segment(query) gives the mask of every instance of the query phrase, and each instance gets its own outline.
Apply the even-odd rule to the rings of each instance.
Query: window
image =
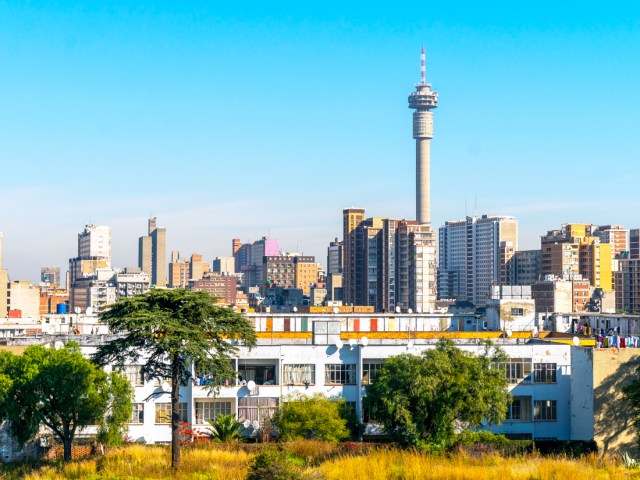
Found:
[[[372,361],[367,361],[363,362],[362,384],[367,385],[372,384],[376,376],[384,364],[384,360],[374,360]]]
[[[325,384],[350,385],[356,384],[356,364],[327,364],[325,367]]]
[[[556,379],[557,363],[534,363],[534,383],[556,383]]]
[[[511,311],[511,315],[514,316],[523,316],[524,314],[524,309],[522,308],[512,308]]]
[[[275,374],[276,368],[275,364],[263,365],[244,365],[240,364],[238,368],[238,381],[253,381],[258,385],[276,385],[276,378]]]
[[[531,396],[514,396],[510,405],[506,416],[506,420],[517,421],[531,421]]]
[[[283,372],[284,378],[283,383],[289,385],[304,385],[315,384],[315,365],[311,364],[285,364],[283,367]]]
[[[534,403],[534,421],[553,421],[557,420],[557,413],[556,409],[557,401],[555,400],[535,400]]]
[[[143,424],[144,422],[144,404],[142,403],[133,403],[133,409],[131,418],[129,423],[132,424]]]
[[[155,424],[171,424],[171,403],[155,403]],[[179,420],[187,423],[188,417],[188,410],[187,403],[180,402],[179,405]]]
[[[144,386],[144,377],[141,371],[141,365],[124,365],[120,370],[127,378],[133,386]]]
[[[238,417],[239,421],[248,420],[252,422],[256,421],[262,425],[266,420],[271,419],[277,410],[278,402],[278,398],[252,397],[243,397],[238,399]]]
[[[506,377],[510,383],[531,382],[531,374],[532,368],[531,363],[531,359],[525,358],[513,358],[500,366],[505,370]]]
[[[227,415],[231,414],[231,401],[211,400],[196,400],[195,405],[195,424],[206,424],[208,421],[213,420],[219,415]]]

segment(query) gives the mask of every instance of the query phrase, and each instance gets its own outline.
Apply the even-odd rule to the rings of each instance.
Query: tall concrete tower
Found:
[[[426,83],[425,52],[423,47],[421,53],[421,82],[415,85],[416,91],[410,94],[408,98],[408,107],[415,110],[413,114],[413,137],[416,141],[416,219],[419,224],[430,224],[430,140],[433,136],[433,114],[430,109],[437,108],[437,93],[431,90],[431,85]]]

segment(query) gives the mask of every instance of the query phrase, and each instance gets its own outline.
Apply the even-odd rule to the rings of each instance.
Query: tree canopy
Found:
[[[342,400],[334,401],[319,393],[312,396],[305,396],[300,394],[288,397],[279,407],[272,421],[277,430],[280,440],[313,439],[335,442],[348,438],[350,435],[346,425],[347,421],[341,416],[340,409]]]
[[[216,304],[216,300],[205,292],[194,292],[184,289],[154,289],[145,294],[122,299],[101,314],[101,320],[109,325],[113,332],[122,332],[122,336],[100,347],[93,358],[100,364],[124,365],[128,363],[139,364],[144,377],[164,379],[171,383],[172,468],[178,469],[180,460],[179,385],[191,379],[191,365],[195,366],[196,371],[209,373],[214,380],[209,387],[214,389],[228,378],[233,378],[235,373],[230,360],[237,352],[238,342],[250,348],[256,344],[255,331],[246,318],[226,307]]]
[[[10,420],[10,433],[23,445],[34,438],[44,424],[63,442],[65,462],[71,460],[71,444],[79,428],[91,425],[100,425],[103,430],[112,432],[112,436],[120,434],[131,415],[132,406],[131,402],[132,390],[125,378],[116,373],[109,375],[82,356],[77,344],[69,342],[63,348],[57,349],[36,345],[28,347],[22,355],[17,356],[7,352],[0,353],[0,420]],[[107,412],[119,412],[118,417],[108,417]]]
[[[434,349],[424,351],[421,356],[405,354],[389,358],[376,375],[372,384],[367,387],[366,405],[373,420],[382,424],[393,439],[406,445],[433,450],[439,450],[448,446],[454,437],[456,427],[479,427],[484,420],[491,423],[499,423],[505,418],[510,399],[507,389],[507,381],[503,370],[497,366],[508,359],[502,350],[486,343],[484,352],[478,356],[456,348],[451,340],[441,340]]]

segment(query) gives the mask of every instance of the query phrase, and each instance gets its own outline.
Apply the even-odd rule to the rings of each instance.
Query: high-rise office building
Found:
[[[100,226],[89,224],[85,226],[84,231],[78,234],[78,256],[69,260],[70,284],[72,288],[77,279],[95,274],[98,269],[111,269],[111,229],[106,226]]]
[[[327,250],[327,276],[334,274],[342,274],[343,268],[343,244],[336,237],[335,240],[331,242]]]
[[[233,255],[235,259],[235,269],[237,273],[242,273],[242,284],[244,288],[257,287],[261,288],[266,280],[263,277],[263,256],[279,256],[279,249],[277,240],[264,237],[252,243],[242,244],[239,239],[233,239]]]
[[[8,271],[2,268],[3,242],[3,235],[4,234],[0,233],[0,318],[6,317],[8,313]]]
[[[480,217],[470,216],[460,221],[448,221],[439,230],[439,251],[438,298],[452,298],[470,301],[478,306],[485,306],[491,292],[491,286],[499,284],[506,264],[517,249],[518,240],[516,219],[509,216],[492,216],[484,215]],[[504,250],[507,246],[509,251]]]
[[[541,247],[542,253],[541,274],[544,278],[549,275],[565,279],[588,279],[592,287],[601,288],[605,291],[610,291],[614,288],[612,244],[602,243],[598,236],[591,235],[593,225],[585,224],[564,224],[561,229],[548,231],[546,235],[541,237]]]
[[[634,259],[640,259],[640,229],[631,229],[629,235],[629,258]]]
[[[155,216],[148,220],[148,235],[139,238],[139,244],[138,265],[141,270],[150,275],[152,285],[159,286],[166,286],[167,282],[166,251],[166,228],[162,227],[157,227],[157,220]]]

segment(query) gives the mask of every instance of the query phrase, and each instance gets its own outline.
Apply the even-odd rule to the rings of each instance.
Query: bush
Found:
[[[310,397],[299,395],[289,397],[285,402],[281,404],[272,421],[278,432],[280,440],[287,441],[299,439],[307,439],[322,440],[336,443],[349,437],[349,432],[346,427],[346,421],[340,414],[340,404],[331,400],[322,394],[316,394]]]
[[[301,480],[300,469],[288,456],[285,452],[270,448],[264,450],[256,456],[254,462],[249,469],[247,480]]]
[[[524,455],[533,451],[533,442],[530,440],[511,440],[503,435],[498,435],[485,431],[464,431],[455,438],[454,448],[470,456],[476,457],[491,454],[498,454],[505,457],[510,457]]]
[[[597,453],[598,449],[597,444],[594,440],[571,440],[567,441],[553,440],[541,440],[534,442],[536,450],[537,449],[541,455],[564,455],[568,457],[577,458],[592,453]]]

